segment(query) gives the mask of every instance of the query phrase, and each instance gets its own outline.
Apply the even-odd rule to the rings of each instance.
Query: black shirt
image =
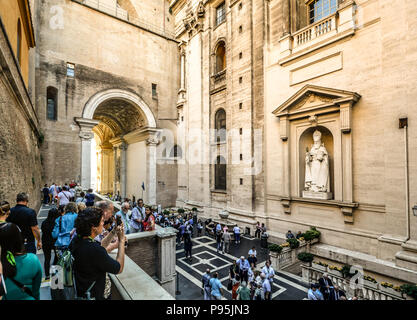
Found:
[[[55,224],[55,220],[51,219],[51,220],[46,219],[42,224],[41,226],[42,234],[42,245],[45,247],[52,247],[54,244],[56,240],[52,238],[52,232],[54,228]]]
[[[23,238],[28,242],[34,242],[35,240],[31,227],[38,225],[36,211],[24,205],[17,204],[15,207],[11,208],[9,217],[5,220],[8,222],[14,223],[20,228]]]
[[[79,238],[71,243],[71,249],[74,259],[73,269],[74,269],[77,292],[78,297],[85,297],[85,293],[95,280],[96,283],[90,291],[92,296],[97,300],[104,300],[105,281],[106,273],[118,274],[120,269],[120,264],[109,256],[105,248],[101,246],[98,242],[87,239],[81,239]]]

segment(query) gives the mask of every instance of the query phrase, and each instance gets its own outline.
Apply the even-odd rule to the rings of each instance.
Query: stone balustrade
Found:
[[[310,252],[310,246],[318,242],[318,239],[314,239],[309,242],[305,241],[300,241],[300,244],[298,248],[294,249],[287,247],[282,249],[281,253],[272,252],[270,253],[271,263],[272,267],[276,270],[280,270],[291,266],[299,262],[298,258],[298,254],[302,252]]]
[[[294,33],[293,38],[293,45],[292,47],[294,52],[300,49],[305,46],[310,45],[310,43],[320,37],[336,29],[336,15],[334,14],[313,24]]]
[[[349,278],[344,278],[341,272],[336,270],[332,270],[327,267],[322,266],[312,263],[312,266],[302,264],[302,274],[303,280],[309,283],[318,283],[318,280],[322,277],[323,273],[328,273],[329,278],[333,284],[339,286],[339,288],[345,292],[348,298],[354,296],[364,300],[405,300],[409,298],[403,296],[401,292],[398,292],[391,288],[384,288],[381,284],[372,282],[365,280],[358,279],[358,284],[353,283],[354,281]]]

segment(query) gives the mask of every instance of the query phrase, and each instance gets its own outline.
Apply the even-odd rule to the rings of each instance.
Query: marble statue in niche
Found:
[[[313,134],[313,144],[310,150],[306,149],[305,162],[305,179],[303,197],[322,199],[330,199],[332,195],[330,189],[329,155],[327,150],[321,140],[322,133],[316,129]]]

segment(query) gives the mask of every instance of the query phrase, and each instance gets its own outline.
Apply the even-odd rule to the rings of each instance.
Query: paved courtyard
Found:
[[[231,300],[231,291],[227,290],[228,277],[230,265],[242,255],[246,257],[250,248],[256,247],[258,260],[257,269],[263,268],[267,257],[266,249],[262,249],[260,245],[260,240],[243,237],[239,245],[231,244],[230,250],[230,254],[217,253],[215,240],[211,237],[207,236],[202,236],[197,238],[193,238],[192,262],[185,258],[185,254],[183,249],[183,245],[177,247],[177,257],[176,270],[179,275],[179,289],[181,293],[175,297],[179,300],[199,300],[203,299],[201,291],[201,278],[208,267],[212,272],[217,271],[225,290],[224,299]],[[277,272],[274,281],[272,292],[272,298],[275,300],[301,300],[306,299],[308,288],[299,277],[286,272]]]

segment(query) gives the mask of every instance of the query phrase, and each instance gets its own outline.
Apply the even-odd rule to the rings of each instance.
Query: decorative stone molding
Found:
[[[152,111],[144,101],[136,94],[129,91],[118,89],[110,89],[98,93],[89,99],[83,110],[83,118],[92,120],[94,115],[95,111],[100,104],[106,101],[111,99],[115,99],[124,100],[134,105],[144,117],[146,119],[148,127],[156,127],[156,121]]]
[[[83,140],[89,141],[93,139],[94,137],[94,133],[91,131],[85,131],[81,130],[79,134],[79,137]]]
[[[352,154],[352,139],[351,135],[352,121],[352,108],[361,96],[354,92],[311,85],[306,85],[272,112],[279,120],[279,132],[283,149],[282,155],[286,173],[283,178],[283,194],[280,200],[286,214],[291,214],[291,202],[295,199],[312,203],[335,206],[339,207],[346,223],[353,223],[353,211],[358,205],[353,199]],[[334,200],[327,200],[319,201],[307,198],[301,198],[301,193],[303,189],[299,176],[302,171],[302,165],[299,161],[301,154],[299,144],[304,133],[308,130],[319,126],[323,127],[331,134],[333,152],[332,156],[334,161],[333,170],[332,186],[334,190],[330,190],[334,195]]]
[[[159,144],[160,142],[160,141],[157,137],[153,136],[152,136],[146,139],[146,145],[155,145],[155,146]]]

